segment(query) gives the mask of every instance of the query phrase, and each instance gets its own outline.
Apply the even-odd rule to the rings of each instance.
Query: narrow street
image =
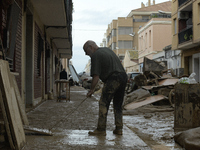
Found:
[[[121,136],[114,135],[112,132],[115,128],[114,123],[114,118],[113,114],[112,105],[110,106],[110,110],[108,114],[107,125],[107,136],[89,136],[87,131],[94,130],[96,127],[98,116],[98,106],[99,92],[95,93],[94,97],[86,99],[87,100],[83,102],[87,91],[83,88],[78,86],[73,86],[71,89],[71,100],[67,102],[63,100],[60,102],[56,102],[56,100],[48,100],[44,102],[34,109],[27,113],[30,125],[30,127],[48,130],[52,132],[53,136],[46,136],[38,134],[26,134],[26,146],[22,149],[27,150],[41,150],[45,149],[54,150],[52,149],[61,150],[65,149],[82,150],[94,149],[115,150],[127,149],[134,150],[149,150],[153,149],[157,150],[174,149],[179,150],[183,149],[174,143],[173,136],[173,111],[167,111],[161,112],[166,109],[164,109],[148,106],[144,108],[139,108],[135,110],[127,112],[124,112],[124,124],[123,135]]]

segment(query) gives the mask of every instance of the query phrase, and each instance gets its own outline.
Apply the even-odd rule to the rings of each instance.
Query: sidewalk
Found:
[[[130,150],[150,150],[146,143],[143,142],[135,133],[125,126],[124,127],[122,136],[116,135],[112,133],[115,127],[114,122],[114,117],[112,107],[110,107],[107,120],[107,136],[89,136],[87,131],[94,130],[96,127],[98,116],[98,101],[93,97],[89,98],[80,105],[80,104],[84,99],[87,91],[81,87],[73,86],[71,89],[71,95],[70,93],[71,100],[67,102],[63,100],[60,102],[56,102],[56,100],[48,100],[44,102],[33,110],[27,114],[31,128],[32,127],[43,129],[49,129],[53,134],[53,136],[33,135],[26,135],[27,145],[22,149],[27,150],[47,150],[86,150],[92,149],[107,150],[123,150],[121,149]]]

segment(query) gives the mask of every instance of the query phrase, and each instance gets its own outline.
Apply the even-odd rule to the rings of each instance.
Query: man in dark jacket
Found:
[[[84,44],[83,48],[85,52],[85,54],[91,57],[91,70],[92,82],[90,91],[87,93],[87,97],[89,97],[94,93],[95,89],[95,88],[100,78],[104,83],[104,85],[99,103],[99,117],[97,127],[94,131],[89,131],[89,135],[106,135],[106,129],[107,115],[110,103],[113,98],[114,113],[115,115],[115,123],[116,129],[112,132],[115,134],[122,135],[123,122],[122,119],[122,105],[124,97],[124,93],[127,81],[127,76],[125,71],[119,59],[113,51],[106,47],[98,47],[94,41],[89,40]]]
[[[66,79],[67,81],[67,71],[66,73],[65,68],[63,68],[63,69],[60,73],[60,79]],[[65,83],[63,86],[63,82],[61,86],[62,91],[64,91],[65,85],[64,87]]]
[[[60,73],[60,79],[66,79],[67,81],[67,72],[65,71],[65,67]]]

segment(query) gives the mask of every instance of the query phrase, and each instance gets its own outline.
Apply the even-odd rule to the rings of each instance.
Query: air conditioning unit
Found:
[[[178,19],[188,19],[189,17],[189,12],[178,12]]]

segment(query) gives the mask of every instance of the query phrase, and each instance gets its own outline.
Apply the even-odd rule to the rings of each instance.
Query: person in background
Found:
[[[99,116],[98,120],[97,127],[94,131],[89,131],[88,134],[91,135],[106,135],[106,126],[108,110],[110,105],[111,100],[113,99],[113,103],[115,119],[115,129],[113,132],[114,134],[121,135],[124,133],[122,131],[123,127],[122,112],[122,107],[124,96],[125,89],[127,81],[127,75],[119,59],[115,53],[110,49],[106,47],[98,47],[94,41],[89,40],[84,44],[83,48],[85,52],[85,54],[89,56],[91,59],[91,70],[92,82],[91,87],[88,93],[87,92],[87,97],[89,97],[94,93],[95,89],[95,87],[100,79],[103,81],[104,85],[102,91],[101,97],[99,103]]]
[[[60,73],[60,79],[64,79],[67,80],[67,71],[66,73],[65,68],[63,68],[63,69]],[[62,91],[64,91],[64,87],[65,88],[62,83],[61,89],[62,87]]]

